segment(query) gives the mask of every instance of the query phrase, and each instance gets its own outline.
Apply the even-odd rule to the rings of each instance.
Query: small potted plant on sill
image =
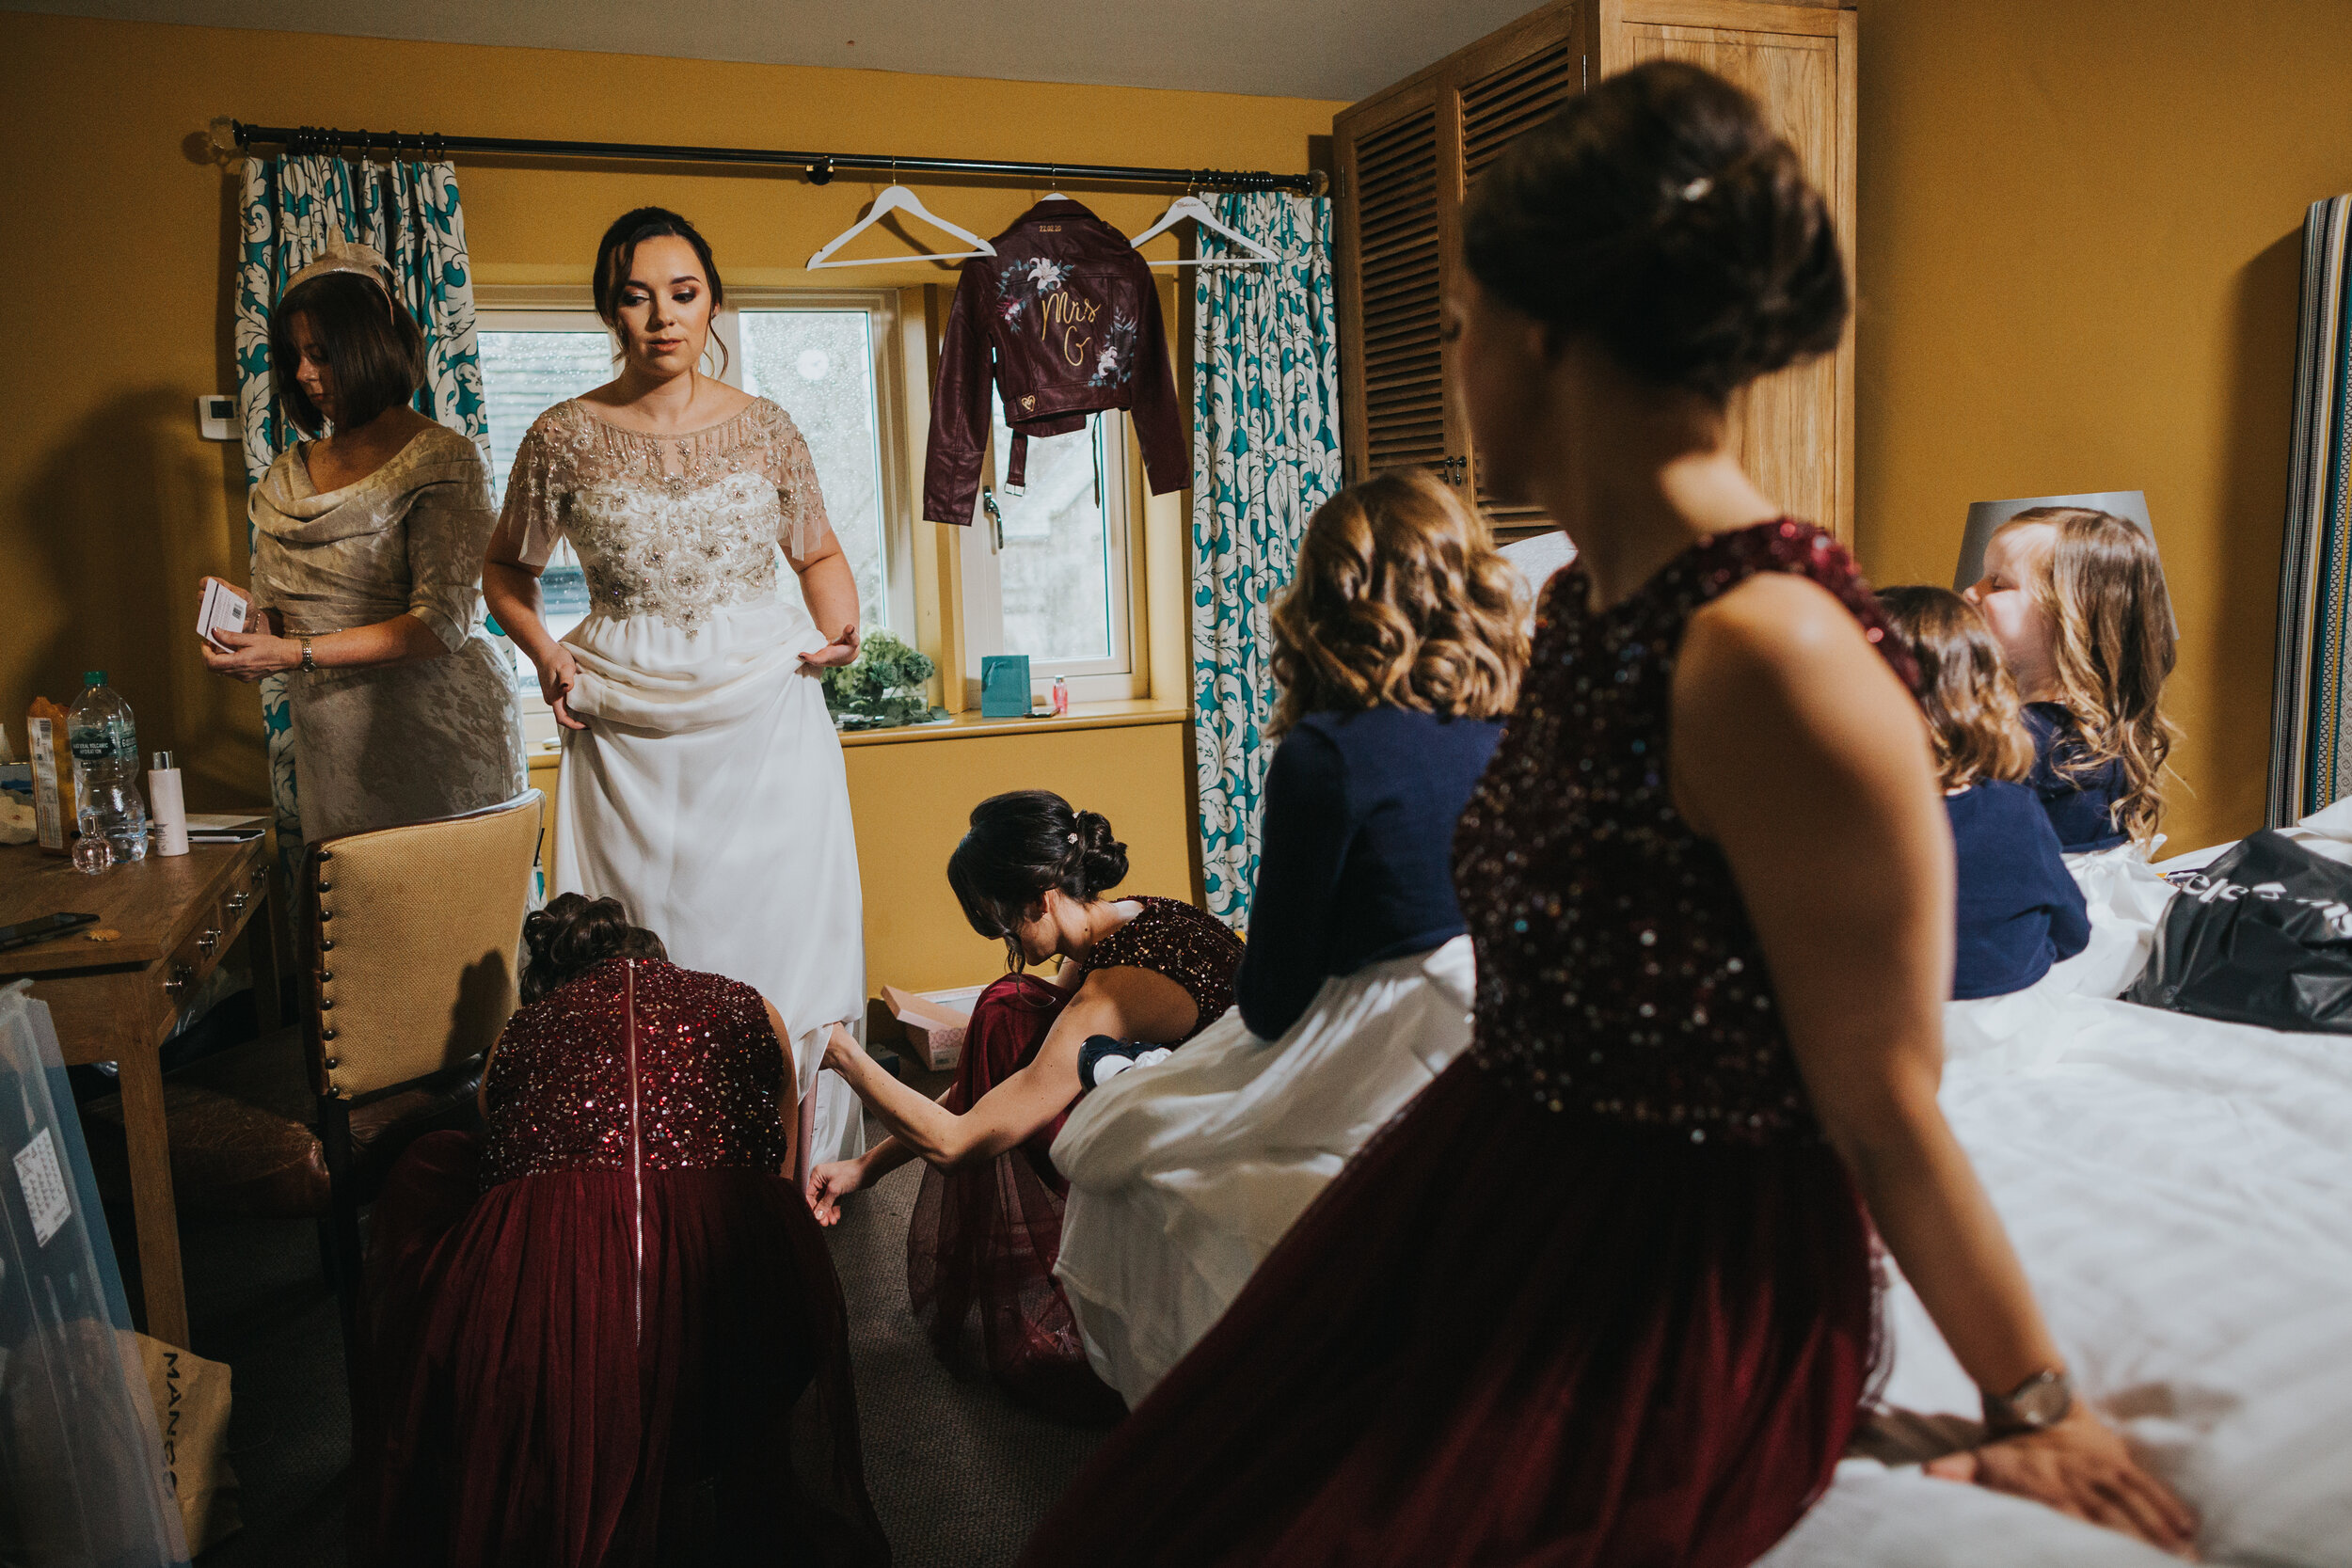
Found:
[[[946,719],[946,710],[929,705],[923,689],[936,671],[933,659],[885,631],[876,631],[866,638],[858,658],[850,665],[826,669],[822,677],[826,704],[838,731],[857,731],[901,726]]]

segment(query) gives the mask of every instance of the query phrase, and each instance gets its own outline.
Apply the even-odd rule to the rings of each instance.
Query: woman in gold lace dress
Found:
[[[566,740],[550,891],[616,897],[665,939],[677,962],[753,985],[779,1007],[799,1074],[803,1159],[835,1160],[864,1148],[856,1101],[835,1076],[817,1081],[828,1027],[862,1017],[865,995],[860,891],[844,765],[818,677],[857,655],[857,587],[827,521],[807,445],[785,411],[698,372],[723,288],[707,245],[683,217],[651,207],[625,214],[604,235],[595,271],[596,306],[621,348],[616,380],[542,414],[520,444],[484,576],[493,614],[532,661]],[[591,613],[559,643],[542,620],[537,578],[560,535],[580,554],[591,594]],[[797,577],[799,592],[778,594],[777,546]]]
[[[408,406],[424,372],[421,331],[389,291],[385,261],[368,246],[337,242],[289,280],[271,321],[271,356],[280,396],[296,427],[313,436],[282,451],[248,499],[254,540],[252,588],[262,620],[248,633],[225,632],[202,655],[213,671],[250,682],[288,673],[301,832],[307,842],[474,810],[507,800],[525,787],[520,729],[508,677],[480,629],[482,548],[492,529],[487,467],[473,442]]]

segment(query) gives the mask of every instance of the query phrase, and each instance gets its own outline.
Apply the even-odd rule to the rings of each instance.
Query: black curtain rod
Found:
[[[1321,195],[1328,186],[1321,170],[1303,174],[929,157],[908,157],[673,145],[405,134],[313,127],[260,126],[229,120],[237,149],[268,143],[303,152],[335,150],[421,153],[472,152],[514,155],[800,166],[811,183],[823,185],[843,170],[981,175],[1059,182],[1175,184],[1232,190],[1287,190]]]

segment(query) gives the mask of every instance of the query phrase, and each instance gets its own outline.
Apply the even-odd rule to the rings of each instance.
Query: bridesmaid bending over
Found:
[[[840,1289],[822,1238],[787,1172],[793,1158],[795,1086],[774,1008],[748,985],[671,965],[659,936],[631,925],[617,901],[564,894],[527,920],[523,1001],[487,1062],[482,1092],[487,1134],[431,1133],[401,1157],[372,1216],[351,1514],[354,1561],[612,1568],[660,1561],[868,1568],[889,1558],[864,1486]]]
[[[1127,856],[1106,818],[1039,789],[982,800],[948,864],[948,879],[975,930],[1005,941],[1010,972],[976,1001],[955,1082],[935,1102],[883,1071],[843,1029],[831,1034],[823,1065],[841,1075],[893,1134],[860,1158],[818,1165],[807,1195],[820,1223],[836,1223],[839,1200],[915,1157],[928,1163],[908,1241],[910,1296],[943,1357],[953,1353],[974,1306],[980,1307],[987,1363],[1016,1398],[1077,1420],[1113,1420],[1124,1405],[1091,1371],[1066,1301],[1053,1277],[1067,1187],[1048,1150],[1081,1092],[1080,1050],[1090,1037],[1181,1046],[1230,1008],[1243,944],[1216,920],[1187,903],[1163,897],[1103,898],[1126,875]],[[1051,958],[1061,961],[1049,979],[1026,972]]]

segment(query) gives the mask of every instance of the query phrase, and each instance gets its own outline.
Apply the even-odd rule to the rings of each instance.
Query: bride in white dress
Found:
[[[485,594],[499,623],[532,660],[566,743],[549,891],[618,897],[638,924],[662,931],[675,962],[749,983],[774,1003],[786,1022],[799,1077],[804,1162],[850,1158],[865,1148],[857,1101],[834,1074],[818,1075],[827,1029],[862,1019],[866,1000],[860,886],[843,758],[818,684],[821,669],[857,657],[859,603],[854,578],[827,521],[807,444],[783,409],[698,372],[723,288],[707,245],[681,216],[651,207],[628,214],[608,230],[596,258],[596,303],[621,348],[616,380],[545,412],[521,441],[485,570]],[[559,643],[542,620],[538,578],[560,535],[579,553],[591,594],[591,613]],[[777,546],[798,578],[799,592],[778,594]]]

